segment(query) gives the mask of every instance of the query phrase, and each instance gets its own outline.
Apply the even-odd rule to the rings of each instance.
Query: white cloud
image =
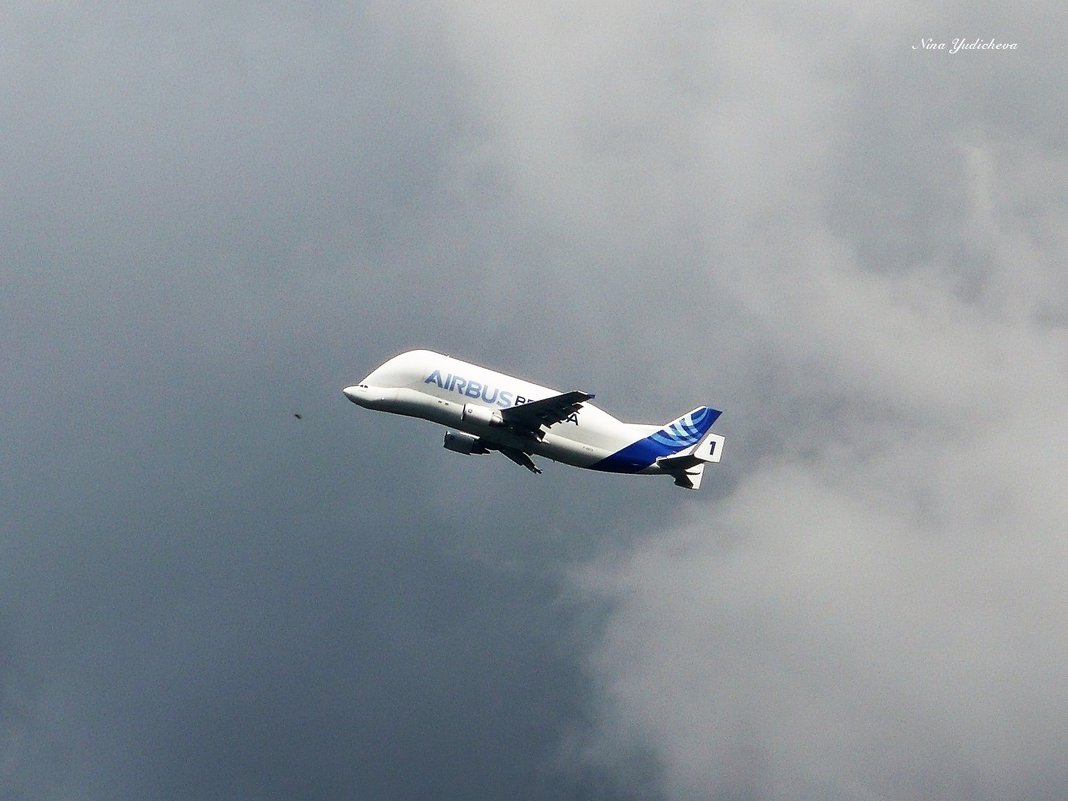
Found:
[[[1068,781],[1060,761],[1068,728],[1068,592],[1065,588],[1068,452],[1068,357],[1064,159],[1027,125],[984,116],[1011,83],[1032,80],[1014,63],[1004,85],[944,118],[921,112],[955,100],[950,77],[970,67],[908,60],[913,31],[904,11],[842,19],[834,42],[816,42],[835,20],[776,26],[766,10],[726,12],[717,20],[670,17],[658,29],[589,15],[552,30],[499,13],[468,40],[467,65],[484,81],[472,95],[487,125],[478,157],[505,173],[551,235],[545,249],[572,248],[584,270],[605,250],[617,255],[615,279],[643,294],[640,304],[612,289],[613,314],[592,312],[632,362],[653,362],[674,394],[691,385],[717,389],[730,442],[721,472],[738,483],[717,505],[687,504],[685,514],[632,549],[587,566],[576,580],[591,597],[611,600],[614,611],[588,663],[601,693],[599,728],[590,750],[607,763],[643,741],[660,761],[669,798],[1059,798]],[[556,307],[561,316],[592,308],[580,274]],[[855,43],[838,56],[833,46],[883,26],[866,62]],[[979,89],[997,65],[976,61],[968,85]],[[681,35],[677,48],[655,45],[668,27]],[[662,249],[655,267],[646,259],[653,241]]]
[[[862,458],[838,450],[806,463],[787,457],[748,476],[725,504],[658,536],[615,562],[591,566],[582,581],[618,605],[593,664],[613,715],[645,734],[665,762],[671,798],[727,797],[739,782],[762,798],[810,797],[829,787],[829,797],[991,798],[1029,793],[1036,764],[1053,763],[1063,751],[1068,692],[1060,679],[1068,670],[1068,597],[1062,575],[1068,548],[1062,537],[1068,505],[1055,488],[1068,469],[1064,436],[1068,413],[1040,421],[1023,412],[996,431],[978,431],[945,445],[903,431],[909,446]],[[740,769],[736,760],[749,753],[759,756]]]
[[[1044,231],[1025,237],[1021,221],[978,202],[968,225],[985,229],[995,251],[985,283],[1007,289],[966,301],[933,268],[885,274],[863,270],[845,245],[819,230],[800,243],[797,274],[754,273],[743,291],[786,363],[795,360],[817,371],[817,381],[777,386],[795,404],[813,404],[820,412],[774,433],[779,453],[763,463],[738,467],[744,478],[726,501],[652,536],[636,550],[588,567],[580,583],[617,604],[590,667],[604,689],[606,739],[621,729],[650,743],[665,765],[665,790],[670,798],[1058,798],[1068,780],[1058,761],[1068,723],[1068,590],[1065,585],[1068,457],[1068,340],[1064,330],[1035,320],[1041,303],[1061,303],[1049,265],[1064,260]],[[973,150],[971,196],[983,197],[989,164],[977,175]],[[1013,280],[1022,267],[1034,280]],[[760,416],[758,406],[738,413]]]

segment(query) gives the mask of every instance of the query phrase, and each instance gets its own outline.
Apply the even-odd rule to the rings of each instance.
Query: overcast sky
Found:
[[[18,801],[384,799],[1060,800],[1068,796],[1068,139],[1068,17],[1059,4],[831,3],[801,11],[792,3],[242,3],[100,4],[15,1],[0,11],[0,522],[0,796]],[[536,477],[497,456],[467,458],[442,450],[439,428],[354,407],[339,392],[390,356],[416,346],[437,349],[554,387],[595,391],[600,406],[629,421],[665,422],[701,403],[720,407],[726,454],[694,494],[657,479],[584,473],[551,463]],[[1016,45],[952,52],[954,38]]]

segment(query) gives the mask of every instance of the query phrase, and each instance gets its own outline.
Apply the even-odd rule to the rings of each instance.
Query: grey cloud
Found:
[[[176,8],[172,13],[74,7],[15,15],[7,34],[21,56],[7,94],[3,171],[14,192],[4,198],[4,441],[14,455],[3,482],[3,794],[29,798],[339,797],[372,794],[394,797],[622,797],[607,777],[578,763],[563,765],[559,742],[585,720],[586,686],[570,643],[576,612],[556,602],[563,587],[554,565],[594,548],[607,534],[583,538],[563,509],[537,514],[547,501],[577,503],[577,490],[554,476],[534,496],[518,474],[473,466],[481,483],[461,489],[432,429],[361,417],[338,391],[386,357],[411,345],[430,345],[492,360],[483,336],[468,340],[496,302],[478,288],[485,265],[465,263],[486,238],[471,217],[451,213],[443,166],[459,130],[453,78],[433,30],[379,7],[306,16],[285,10]]]
[[[1050,486],[1065,472],[1062,404],[1065,356],[1057,312],[1065,297],[1057,265],[1063,258],[1056,188],[1063,177],[1059,156],[1023,131],[976,113],[901,121],[854,101],[866,86],[840,77],[833,111],[816,110],[817,90],[794,96],[794,121],[817,120],[837,149],[804,151],[803,139],[774,154],[762,187],[783,212],[755,243],[735,242],[734,281],[718,284],[759,332],[742,331],[744,356],[763,363],[738,372],[748,387],[725,386],[744,415],[730,455],[749,462],[727,502],[582,573],[580,584],[617,605],[590,669],[603,680],[603,740],[639,738],[653,744],[663,766],[666,794],[679,798],[1059,797],[1066,780],[1055,764],[1064,705],[1056,678],[1064,669],[1060,535],[1068,509]],[[767,86],[754,82],[752,129],[782,130],[781,102],[770,87],[783,64],[764,61]],[[782,86],[802,86],[836,61],[808,42]],[[932,76],[934,90],[922,99],[937,104],[951,89]],[[751,449],[759,425],[769,441],[764,454]],[[735,218],[754,223],[758,209],[740,205]],[[762,371],[769,375],[762,395],[752,383]],[[976,68],[981,77],[998,70],[989,60]],[[1046,164],[1045,181],[1033,179],[1037,163]],[[933,146],[910,150],[909,136]],[[943,67],[927,63],[924,77]]]

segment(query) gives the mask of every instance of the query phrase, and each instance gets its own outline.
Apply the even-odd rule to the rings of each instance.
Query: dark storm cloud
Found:
[[[587,681],[578,672],[578,611],[560,602],[559,563],[591,552],[607,533],[579,536],[602,502],[579,520],[563,511],[578,492],[557,475],[534,489],[521,473],[473,466],[478,484],[456,485],[434,429],[361,418],[338,390],[399,349],[422,344],[493,356],[482,340],[498,298],[480,282],[488,257],[468,263],[486,248],[474,200],[454,213],[447,166],[463,129],[456,85],[434,18],[405,19],[384,8],[297,10],[283,8],[93,9],[75,5],[7,11],[3,176],[4,439],[12,461],[3,478],[3,793],[18,798],[352,797],[369,794],[393,797],[614,797],[601,774],[563,756],[560,744],[584,726]]]

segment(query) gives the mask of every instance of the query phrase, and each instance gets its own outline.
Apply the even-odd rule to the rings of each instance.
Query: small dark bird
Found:
[[[299,420],[302,420],[303,418],[301,414],[299,413],[294,413],[294,417]]]

